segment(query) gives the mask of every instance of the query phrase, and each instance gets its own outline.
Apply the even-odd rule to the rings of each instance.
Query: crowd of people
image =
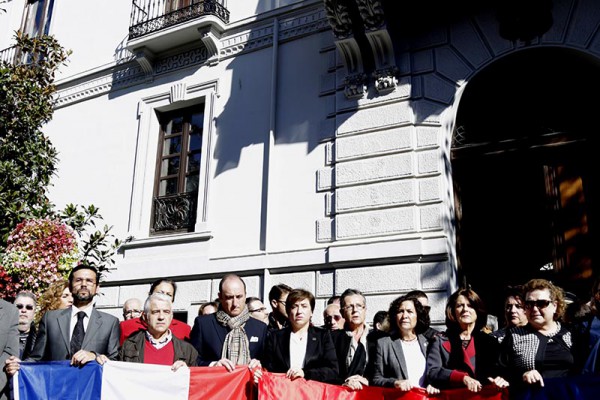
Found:
[[[311,291],[282,284],[272,286],[265,304],[260,298],[247,296],[245,281],[236,274],[227,274],[220,280],[218,298],[201,306],[192,326],[173,318],[173,305],[178,285],[171,279],[159,279],[151,284],[147,300],[129,299],[123,304],[123,320],[95,308],[93,301],[99,289],[98,273],[93,267],[81,265],[74,268],[65,282],[56,282],[38,299],[30,292],[20,292],[12,304],[0,299],[0,345],[4,370],[0,375],[1,399],[10,398],[9,378],[19,370],[22,361],[45,361],[70,360],[71,365],[81,366],[93,360],[103,365],[108,360],[167,365],[173,370],[194,366],[221,367],[231,371],[244,364],[251,370],[256,384],[263,376],[263,371],[282,373],[291,380],[301,378],[344,386],[349,390],[360,390],[369,385],[394,388],[404,391],[419,387],[434,395],[445,389],[460,388],[479,393],[485,385],[513,391],[544,385],[544,379],[600,373],[600,280],[594,283],[590,301],[581,304],[576,312],[567,313],[567,303],[563,289],[544,279],[533,279],[520,286],[506,288],[504,325],[492,331],[483,300],[472,288],[460,288],[448,297],[445,309],[445,330],[430,327],[430,309],[426,293],[416,289],[393,300],[388,309],[375,312],[372,327],[366,322],[367,304],[365,296],[358,289],[348,288],[341,295],[330,298],[323,314],[324,326],[316,326],[312,321],[316,299]]]

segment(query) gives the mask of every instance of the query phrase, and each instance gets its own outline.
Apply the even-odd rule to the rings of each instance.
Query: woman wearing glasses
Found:
[[[427,388],[428,395],[439,393],[439,389],[427,384],[426,367],[426,352],[430,341],[424,334],[429,327],[430,321],[429,314],[417,297],[406,295],[394,300],[390,305],[388,313],[391,326],[392,326],[390,334],[377,340],[374,364],[375,366],[372,382],[375,386],[393,387],[404,391],[408,391],[415,387]]]
[[[446,307],[446,322],[447,330],[443,336],[435,337],[428,354],[427,361],[428,378],[430,384],[440,389],[459,388],[466,388],[472,392],[480,392],[483,386],[490,383],[500,389],[508,386],[508,382],[499,375],[499,345],[496,339],[482,330],[487,320],[487,315],[483,302],[476,292],[470,289],[463,288],[455,292],[449,297]]]
[[[290,325],[280,330],[274,331],[268,337],[264,351],[265,357],[263,366],[270,372],[285,373],[287,378],[294,380],[300,378],[325,382],[335,382],[338,375],[338,364],[335,349],[329,331],[311,325],[311,319],[315,305],[315,298],[313,294],[303,289],[294,289],[289,294],[286,301],[286,309]],[[260,369],[255,369],[255,381],[261,378]]]
[[[545,279],[532,279],[523,286],[525,312],[528,322],[525,326],[510,328],[502,344],[502,362],[507,368],[507,375],[514,388],[531,385],[544,386],[544,378],[563,377],[570,375],[574,371],[575,363],[572,334],[560,320],[566,309],[563,290]]]

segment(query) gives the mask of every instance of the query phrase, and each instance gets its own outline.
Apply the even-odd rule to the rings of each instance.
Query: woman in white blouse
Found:
[[[311,319],[315,306],[315,297],[311,292],[301,289],[294,289],[289,294],[286,301],[286,309],[290,323],[289,326],[280,330],[271,332],[266,342],[264,351],[265,357],[263,365],[268,372],[285,373],[287,377],[293,380],[299,378],[324,382],[334,382],[338,374],[338,366],[335,349],[329,331],[311,325]]]

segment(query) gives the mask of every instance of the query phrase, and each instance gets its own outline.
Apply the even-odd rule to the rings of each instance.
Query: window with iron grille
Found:
[[[202,144],[204,113],[204,104],[199,104],[192,107],[160,114],[160,140],[158,148],[153,219],[153,232],[158,233],[187,231],[192,232],[195,225],[202,151]]]

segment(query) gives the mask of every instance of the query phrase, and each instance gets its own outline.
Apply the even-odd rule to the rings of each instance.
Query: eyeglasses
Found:
[[[342,319],[342,316],[340,315],[327,315],[323,318],[326,320],[329,320],[334,319],[332,320],[338,321]]]
[[[33,310],[34,308],[34,306],[30,305],[16,304],[15,306],[20,310],[24,308],[25,306],[26,310]]]
[[[125,310],[124,315],[135,314],[141,314],[142,312],[142,310],[131,309],[131,310],[126,311]]]
[[[347,311],[351,311],[355,310],[358,311],[362,311],[365,307],[365,305],[361,304],[351,304],[346,306],[345,305],[342,309]]]
[[[275,301],[284,305],[286,305],[286,301],[284,300],[277,300]]]
[[[535,306],[536,307],[540,310],[544,309],[549,306],[552,301],[548,300],[527,300],[523,302],[526,309],[531,309]]]
[[[266,311],[266,307],[262,307],[257,309],[251,310],[249,310],[250,313],[259,312],[264,312]]]

